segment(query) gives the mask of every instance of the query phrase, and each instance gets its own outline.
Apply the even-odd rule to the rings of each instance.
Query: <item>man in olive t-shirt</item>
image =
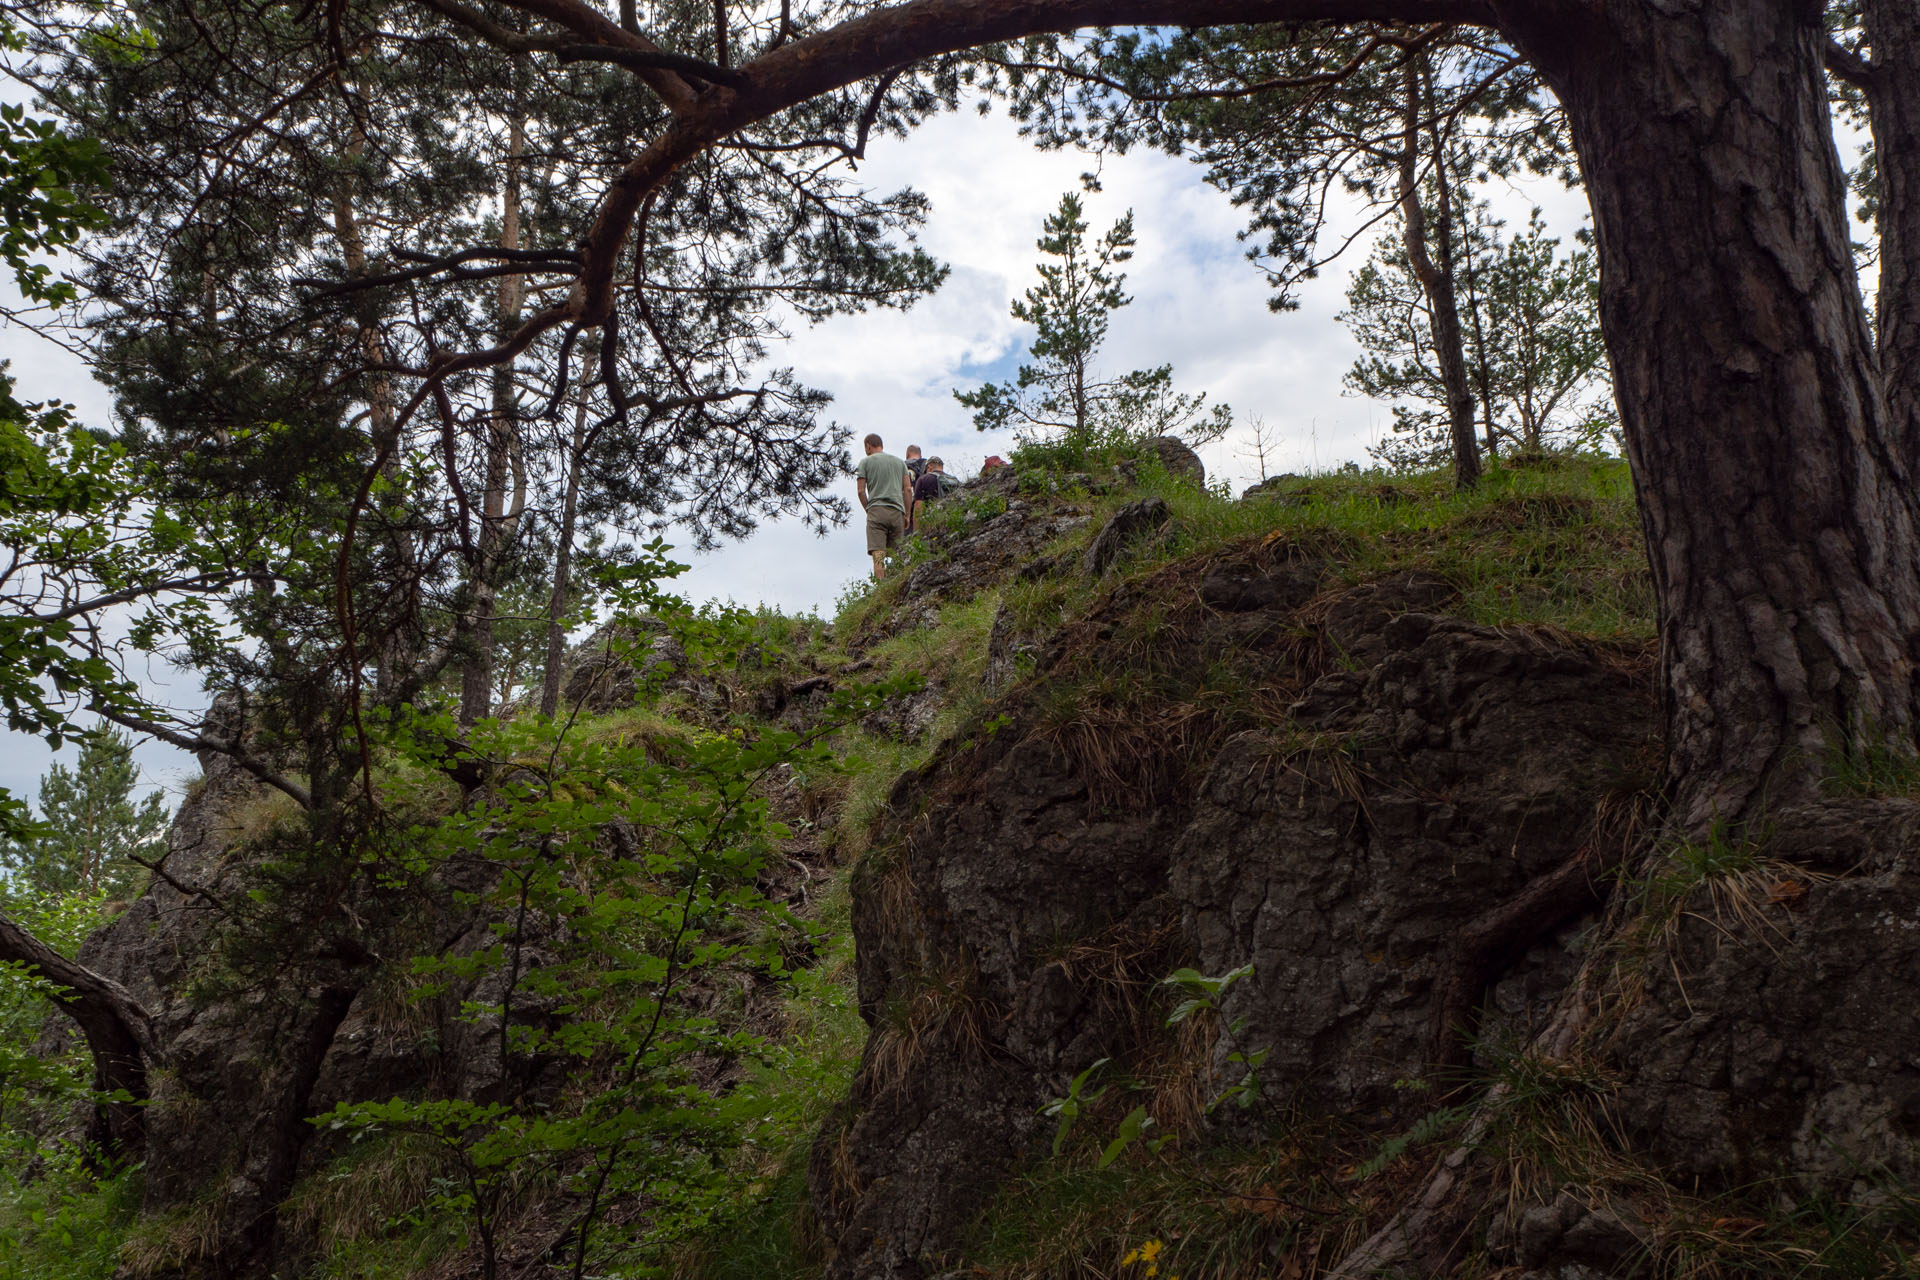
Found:
[[[864,440],[865,455],[856,466],[856,493],[866,514],[867,548],[873,562],[873,578],[884,579],[886,553],[905,539],[906,515],[913,498],[908,483],[908,469],[902,460],[884,452],[882,437],[869,433]]]

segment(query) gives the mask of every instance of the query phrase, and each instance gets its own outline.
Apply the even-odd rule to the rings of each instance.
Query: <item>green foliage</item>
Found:
[[[1073,1077],[1065,1095],[1050,1100],[1040,1108],[1039,1115],[1057,1121],[1050,1152],[1056,1159],[1061,1155],[1074,1126],[1083,1113],[1098,1103],[1105,1095],[1110,1086],[1090,1087],[1091,1078],[1111,1061],[1101,1057]]]
[[[229,652],[236,624],[211,601],[234,586],[272,580],[275,566],[294,558],[326,561],[308,533],[288,524],[277,510],[242,510],[244,503],[175,503],[156,486],[153,469],[73,422],[67,405],[20,405],[0,379],[0,542],[14,553],[0,573],[0,704],[10,730],[38,735],[57,750],[72,733],[76,715],[84,709],[165,721],[169,715],[149,705],[123,669],[125,651],[151,652],[169,645],[193,657]],[[123,611],[126,644],[110,645],[98,622],[109,608]],[[11,820],[15,839],[26,833],[19,804],[0,794],[0,826]]]
[[[1861,735],[1864,741],[1852,742],[1853,734],[1829,734],[1829,741],[1835,745],[1826,763],[1823,787],[1829,795],[1912,798],[1920,795],[1920,758],[1910,742],[1875,734]]]
[[[485,721],[468,730],[461,750],[488,770],[483,792],[463,811],[411,829],[384,851],[381,875],[400,888],[453,861],[487,868],[487,888],[461,891],[455,898],[490,922],[485,939],[469,950],[415,955],[410,966],[422,997],[454,986],[474,992],[460,1016],[482,1032],[503,1081],[519,1081],[503,1097],[366,1100],[343,1103],[317,1122],[342,1135],[381,1132],[415,1135],[438,1146],[449,1170],[422,1210],[464,1222],[488,1276],[497,1271],[500,1230],[528,1186],[553,1184],[573,1214],[570,1269],[600,1268],[628,1245],[596,1229],[615,1200],[648,1205],[648,1258],[699,1231],[729,1199],[728,1163],[756,1116],[693,1074],[696,1062],[747,1063],[773,1054],[764,1040],[716,1013],[706,995],[740,980],[788,980],[790,954],[811,949],[818,932],[767,897],[757,882],[788,830],[771,815],[766,784],[778,769],[827,774],[838,766],[826,738],[846,722],[871,710],[879,693],[863,689],[842,694],[822,724],[804,733],[762,726],[676,735],[576,734],[572,720]],[[658,591],[651,574],[637,568],[616,573],[608,588],[617,605],[665,621],[696,662],[725,666],[760,628],[743,610],[691,609]],[[383,750],[427,764],[440,758],[458,729],[448,714],[413,711],[385,721]],[[543,1062],[562,1072],[570,1105],[558,1108],[532,1084]],[[605,849],[610,830],[622,833],[612,856]]]
[[[71,1045],[66,1052],[43,1056],[34,1047],[60,989],[26,965],[0,961],[0,1169],[20,1171],[41,1151],[41,1134],[59,1125],[72,1105],[91,1098],[91,1065],[83,1045]],[[63,955],[74,956],[83,938],[101,923],[101,893],[40,892],[7,881],[0,895],[0,908],[15,924]],[[44,1152],[58,1160],[61,1151]]]
[[[1551,447],[1596,450],[1607,443],[1616,417],[1598,315],[1598,269],[1591,251],[1583,248],[1563,256],[1535,209],[1524,232],[1505,240],[1482,202],[1454,224],[1458,243],[1452,248],[1470,384],[1478,401],[1483,436],[1525,454]],[[1345,377],[1350,391],[1393,403],[1393,433],[1369,452],[1398,471],[1441,465],[1451,454],[1446,395],[1423,286],[1414,272],[1399,234],[1381,237],[1348,288],[1345,321],[1365,352]]]
[[[55,763],[42,778],[39,791],[38,836],[10,839],[0,834],[0,863],[18,884],[42,894],[76,894],[125,900],[144,884],[148,871],[134,859],[153,860],[160,851],[171,816],[158,789],[135,802],[136,770],[130,739],[114,729],[85,736],[74,768]]]
[[[1270,1052],[1268,1048],[1250,1049],[1241,1041],[1245,1031],[1245,1018],[1227,1021],[1222,1029],[1228,1050],[1224,1061],[1229,1071],[1240,1070],[1239,1078],[1225,1082],[1219,1089],[1210,1089],[1206,1109],[1209,1113],[1230,1101],[1242,1110],[1250,1109],[1260,1100],[1259,1072]],[[1220,1015],[1220,1000],[1229,988],[1254,974],[1254,966],[1250,963],[1218,976],[1208,976],[1190,968],[1180,968],[1161,981],[1161,985],[1175,988],[1185,996],[1168,1015],[1165,1023],[1170,1027],[1197,1015]]]
[[[1765,830],[1751,831],[1740,829],[1716,819],[1699,838],[1675,840],[1666,845],[1647,883],[1647,890],[1652,901],[1677,904],[1699,888],[1754,870],[1760,863],[1767,836]]]
[[[786,1033],[752,1061],[729,1106],[747,1120],[730,1169],[730,1201],[717,1209],[711,1222],[678,1260],[676,1273],[691,1280],[794,1280],[818,1275],[806,1173],[819,1127],[848,1091],[869,1030],[855,1008],[847,876],[837,876],[818,920],[824,929],[825,949],[814,968],[795,972],[786,993]]]
[[[55,305],[73,301],[77,293],[70,282],[54,280],[51,267],[40,257],[74,245],[86,232],[106,226],[106,214],[83,195],[85,189],[102,187],[107,181],[107,160],[95,139],[65,133],[54,120],[29,116],[21,104],[0,104],[0,261],[10,270],[22,295],[33,303]],[[0,19],[0,45],[16,50],[24,44],[12,25]]]
[[[1219,1002],[1229,988],[1254,974],[1250,963],[1219,976],[1207,976],[1191,968],[1180,968],[1159,982],[1184,996],[1165,1017],[1164,1025],[1170,1028],[1197,1016],[1218,1016]],[[1115,1085],[1090,1086],[1090,1082],[1111,1060],[1102,1057],[1071,1079],[1067,1094],[1044,1103],[1038,1114],[1057,1121],[1051,1152],[1056,1159],[1062,1154],[1076,1122],[1095,1107]],[[1247,1110],[1259,1099],[1258,1072],[1269,1050],[1248,1051],[1237,1042],[1244,1031],[1244,1019],[1236,1019],[1221,1029],[1231,1048],[1226,1060],[1229,1068],[1242,1068],[1242,1076],[1221,1089],[1207,1088],[1207,1113],[1230,1101]],[[1121,1119],[1101,1149],[1095,1167],[1102,1170],[1113,1164],[1134,1142],[1144,1139],[1146,1149],[1156,1154],[1172,1139],[1172,1135],[1146,1137],[1158,1124],[1145,1105],[1135,1107]]]
[[[1447,1136],[1459,1128],[1472,1113],[1473,1108],[1468,1105],[1437,1108],[1426,1113],[1404,1132],[1384,1142],[1373,1156],[1356,1167],[1351,1175],[1354,1181],[1365,1181],[1377,1175],[1412,1149],[1430,1144]]]
[[[1322,1155],[1286,1140],[1245,1151],[1218,1147],[1170,1161],[1120,1162],[1101,1169],[1048,1160],[1008,1179],[991,1205],[976,1218],[958,1255],[978,1275],[1009,1280],[1111,1280],[1118,1275],[1144,1279],[1144,1269],[1123,1269],[1123,1260],[1151,1240],[1163,1244],[1151,1257],[1161,1276],[1197,1280],[1235,1280],[1278,1273],[1277,1261],[1297,1249],[1310,1252],[1311,1241],[1322,1232],[1338,1235],[1364,1219],[1365,1207],[1321,1169]]]
[[[124,1169],[103,1180],[96,1180],[75,1154],[54,1152],[36,1166],[31,1177],[22,1175],[29,1162],[11,1157],[0,1165],[0,1280],[107,1280],[116,1273],[117,1254],[140,1205],[141,1171],[136,1166]]]
[[[1122,289],[1126,275],[1113,269],[1132,258],[1135,242],[1130,211],[1089,246],[1081,198],[1069,191],[1045,222],[1037,246],[1047,257],[1036,266],[1041,281],[1012,303],[1012,316],[1036,328],[1030,351],[1034,363],[1021,365],[1014,382],[953,393],[961,404],[971,409],[979,431],[1015,428],[1023,441],[1059,436],[1073,453],[1125,440],[1171,434],[1185,435],[1196,444],[1220,436],[1231,423],[1231,410],[1222,404],[1203,417],[1204,395],[1174,394],[1170,364],[1102,380],[1093,361],[1106,335],[1111,314],[1131,301]]]

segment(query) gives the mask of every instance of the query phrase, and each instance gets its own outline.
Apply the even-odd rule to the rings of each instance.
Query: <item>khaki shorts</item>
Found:
[[[866,529],[867,548],[870,553],[887,551],[899,545],[905,539],[905,514],[898,509],[890,506],[871,505],[866,509],[867,521]]]

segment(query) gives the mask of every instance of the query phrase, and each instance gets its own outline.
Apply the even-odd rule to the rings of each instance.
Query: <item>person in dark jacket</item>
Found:
[[[936,500],[958,484],[957,478],[945,474],[943,459],[935,457],[926,461],[925,472],[914,485],[912,508],[909,513],[908,527],[909,533],[914,530],[922,503]]]

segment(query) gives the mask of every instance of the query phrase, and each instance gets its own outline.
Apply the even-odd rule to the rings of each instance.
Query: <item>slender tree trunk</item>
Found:
[[[1409,59],[1405,74],[1405,119],[1399,178],[1404,243],[1411,266],[1428,299],[1436,357],[1447,396],[1456,488],[1469,489],[1477,485],[1481,472],[1474,422],[1474,401],[1467,372],[1452,269],[1452,216],[1443,178],[1437,235],[1444,266],[1436,266],[1428,249],[1428,226],[1417,179],[1423,94],[1418,59]],[[1445,168],[1442,159],[1436,155],[1436,175]]]
[[[1485,327],[1485,301],[1481,295],[1476,264],[1476,248],[1469,229],[1461,238],[1464,255],[1464,276],[1467,287],[1467,313],[1471,323],[1473,349],[1472,360],[1472,380],[1477,391],[1484,445],[1489,458],[1498,458],[1498,443],[1490,378],[1490,366]]]
[[[1915,636],[1920,630],[1920,550],[1912,485],[1887,416],[1850,250],[1841,171],[1830,130],[1821,55],[1825,40],[1818,8],[1786,0],[1742,0],[1657,7],[1640,0],[1501,6],[1502,25],[1544,74],[1569,115],[1592,201],[1601,265],[1601,309],[1657,592],[1672,776],[1682,819],[1697,829],[1719,818],[1741,821],[1812,790],[1829,753],[1877,740],[1912,749]]]
[[[1872,51],[1873,83],[1868,90],[1871,126],[1881,190],[1879,218],[1879,281],[1876,310],[1878,345],[1888,410],[1910,474],[1920,476],[1920,4],[1912,0],[1865,0],[1863,18]]]
[[[580,469],[587,442],[587,416],[586,379],[583,375],[576,407],[575,421],[567,457],[567,474],[549,610],[546,657],[540,705],[541,715],[551,716],[557,713],[560,699],[565,651],[564,617],[570,585],[571,556],[576,528]]]
[[[520,460],[512,361],[497,365],[491,372],[491,404],[487,430],[480,534],[463,610],[461,724],[469,725],[491,713],[494,654],[494,619],[499,580],[524,501],[524,468]],[[526,144],[524,111],[517,99],[510,120],[502,206],[501,247],[513,251],[522,247],[522,169]],[[496,298],[497,332],[503,340],[518,327],[524,296],[524,278],[511,275],[502,277]],[[515,79],[520,78],[524,58],[515,59]],[[515,482],[517,497],[509,498],[509,481]]]
[[[78,1026],[88,1045],[94,1064],[92,1087],[102,1098],[113,1095],[115,1100],[97,1102],[88,1140],[118,1159],[142,1150],[145,1136],[142,1112],[149,1094],[146,1067],[152,1044],[151,1018],[125,986],[63,956],[9,920],[0,915],[0,960],[27,966],[63,990],[53,1003]]]
[[[403,594],[396,617],[383,621],[375,654],[376,688],[387,692],[411,670],[418,658],[418,550],[413,537],[402,530],[389,534],[393,554],[404,580],[400,585]],[[334,184],[332,199],[334,229],[349,279],[365,277],[369,266],[364,237],[353,204],[356,185],[352,173],[343,173]],[[378,372],[367,375],[366,388],[370,440],[375,453],[389,456],[388,476],[398,476],[401,453],[396,446],[397,420],[392,376]],[[370,370],[386,363],[386,353],[373,310],[375,294],[360,294],[356,306],[360,355]],[[351,165],[363,158],[368,143],[362,123],[356,118],[344,159]]]

